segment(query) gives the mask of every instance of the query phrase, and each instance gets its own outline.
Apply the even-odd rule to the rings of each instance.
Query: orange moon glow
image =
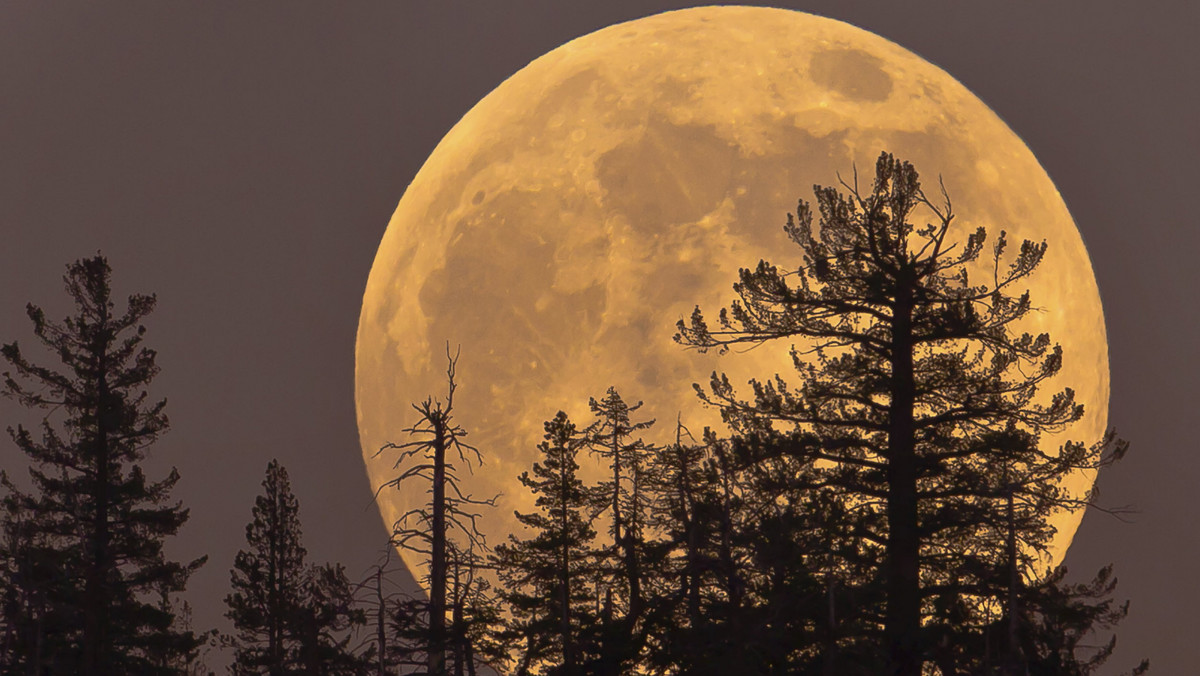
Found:
[[[373,488],[394,476],[393,458],[374,454],[416,420],[409,403],[445,393],[445,344],[462,345],[454,410],[486,461],[463,485],[476,496],[503,495],[481,525],[492,545],[519,527],[512,510],[532,511],[532,503],[515,478],[536,459],[543,423],[562,408],[582,427],[591,421],[586,400],[615,385],[628,402],[646,401],[641,412],[660,421],[647,440],[671,439],[677,412],[692,430],[719,425],[718,414],[699,405],[691,386],[717,368],[738,384],[779,373],[794,384],[787,343],[723,357],[686,351],[672,341],[676,322],[698,304],[711,315],[728,304],[738,269],[764,258],[787,268],[800,260],[781,227],[799,197],[811,201],[813,184],[830,185],[856,167],[868,178],[881,149],[912,162],[931,188],[940,174],[953,201],[959,238],[983,225],[993,239],[1004,228],[1011,242],[1048,240],[1050,250],[1030,281],[1033,304],[1042,308],[1021,328],[1048,334],[1064,347],[1065,366],[1045,394],[1070,386],[1087,408],[1084,420],[1042,444],[1056,449],[1065,439],[1096,441],[1105,430],[1109,389],[1107,343],[1100,299],[1086,249],[1059,193],[1027,146],[987,106],[944,71],[886,39],[841,22],[788,10],[740,7],[706,7],[670,12],[609,27],[569,42],[525,66],[479,102],[443,138],[403,195],[378,249],[365,292],[356,345],[356,403],[361,445]],[[427,497],[421,490],[382,492],[378,503],[386,526]],[[1059,514],[1053,559],[1062,560],[1082,514]],[[1070,487],[1083,493],[1095,476],[1079,474]]]

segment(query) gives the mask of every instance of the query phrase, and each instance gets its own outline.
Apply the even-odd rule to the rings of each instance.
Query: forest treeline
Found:
[[[30,482],[3,479],[0,556],[0,669],[9,674],[204,674],[205,650],[228,654],[234,674],[535,674],[565,676],[632,674],[1083,675],[1097,673],[1115,649],[1113,630],[1129,608],[1112,597],[1116,582],[1110,567],[1083,584],[1046,565],[1053,513],[1088,506],[1095,496],[1069,493],[1062,481],[1074,472],[1098,470],[1123,456],[1127,445],[1113,435],[1042,452],[1040,438],[1069,428],[1084,414],[1072,391],[1040,392],[1065,357],[1049,337],[1016,330],[1033,306],[1022,285],[1041,263],[1047,245],[1025,241],[1011,252],[1003,232],[990,239],[982,228],[954,242],[949,198],[929,200],[912,165],[883,153],[868,191],[849,184],[816,188],[816,210],[803,200],[785,227],[798,259],[784,269],[763,261],[741,272],[734,288],[738,300],[712,318],[699,308],[677,327],[681,349],[724,350],[777,342],[792,345],[793,369],[788,375],[764,374],[741,392],[720,372],[696,393],[723,414],[724,428],[692,432],[683,421],[652,421],[614,387],[590,399],[587,420],[551,415],[534,464],[518,478],[535,503],[506,542],[486,543],[478,524],[494,516],[495,500],[470,496],[459,474],[483,463],[489,450],[472,447],[454,409],[457,355],[447,355],[447,392],[413,404],[416,420],[378,452],[396,464],[395,476],[378,489],[426,497],[397,521],[378,564],[356,579],[337,563],[309,563],[302,541],[298,502],[282,464],[271,461],[230,573],[229,634],[193,628],[183,594],[190,575],[207,561],[171,562],[162,547],[186,522],[189,512],[170,495],[180,476],[146,477],[140,464],[166,429],[165,404],[146,390],[158,370],[141,325],[156,299],[135,294],[117,311],[107,261],[99,256],[70,264],[64,280],[77,312],[61,323],[28,306],[35,337],[59,363],[43,367],[14,342],[3,345],[5,395],[46,415],[38,430],[15,425],[9,434],[30,460]],[[397,547],[420,562],[424,594],[396,587]],[[600,463],[603,480],[584,481],[580,463]]]

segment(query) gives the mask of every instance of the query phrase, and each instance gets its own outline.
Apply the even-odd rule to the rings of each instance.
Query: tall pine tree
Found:
[[[719,327],[710,328],[698,307],[689,322],[679,322],[679,341],[702,350],[791,339],[802,343],[792,351],[800,382],[793,387],[780,378],[752,382],[753,398],[741,399],[726,377],[714,373],[706,400],[720,407],[738,437],[798,463],[797,470],[815,474],[864,518],[850,526],[862,539],[883,546],[883,559],[876,568],[884,593],[881,624],[886,674],[919,676],[933,652],[928,623],[937,624],[956,594],[971,596],[955,610],[969,615],[1008,595],[1011,565],[1005,554],[1005,504],[1010,495],[1024,508],[1015,514],[1025,547],[1043,549],[1052,531],[1046,520],[1052,509],[1081,507],[1088,497],[1068,495],[1061,482],[1069,473],[1105,464],[1104,448],[1123,453],[1124,445],[1068,443],[1056,454],[1041,454],[1036,440],[1042,433],[1060,431],[1083,415],[1069,388],[1048,398],[1036,398],[1040,386],[1058,373],[1063,356],[1046,335],[1019,334],[1014,328],[1032,309],[1029,294],[1018,289],[1041,262],[1047,245],[1025,241],[1011,257],[1003,232],[985,255],[986,232],[981,228],[957,244],[950,239],[950,203],[935,204],[925,197],[913,166],[883,153],[878,160],[872,190],[818,188],[819,228],[804,201],[784,229],[803,255],[801,264],[784,271],[764,261],[742,272],[734,288],[740,299],[719,315]],[[929,217],[933,223],[913,225],[918,217]]]
[[[226,598],[227,616],[233,623],[236,632],[223,640],[235,650],[233,670],[238,675],[354,674],[364,665],[350,650],[348,632],[366,621],[362,613],[354,608],[352,590],[341,566],[310,566],[306,561],[307,552],[303,546],[298,501],[292,492],[286,469],[275,459],[268,463],[262,494],[256,498],[251,521],[246,528],[247,549],[237,552],[230,575],[232,590]]]
[[[246,528],[246,539],[249,549],[238,551],[230,573],[232,591],[226,598],[227,614],[237,633],[226,640],[235,648],[234,671],[239,674],[267,674],[277,676],[298,672],[300,645],[297,625],[304,591],[306,568],[306,551],[302,545],[298,502],[291,490],[286,469],[273,459],[268,465],[262,485],[264,492],[255,499],[251,521]]]
[[[525,514],[517,513],[517,518],[532,534],[524,539],[510,534],[508,543],[496,545],[495,566],[505,586],[502,598],[508,605],[511,618],[506,633],[522,650],[517,673],[550,673],[552,665],[559,667],[553,673],[569,676],[579,676],[585,661],[594,656],[595,648],[588,639],[596,620],[594,591],[590,583],[595,562],[593,543],[596,534],[591,525],[594,497],[577,475],[579,467],[576,457],[581,445],[575,426],[562,411],[545,424],[545,439],[538,447],[542,459],[519,477],[520,482],[535,495],[538,511]]]
[[[155,309],[154,295],[131,295],[120,312],[111,291],[111,269],[106,259],[100,255],[68,264],[64,282],[76,312],[60,323],[48,320],[40,307],[31,304],[26,308],[38,341],[61,365],[43,367],[15,342],[4,345],[0,352],[11,369],[4,374],[4,393],[25,406],[48,412],[38,436],[22,425],[10,430],[14,442],[31,459],[32,492],[23,492],[6,479],[5,513],[11,529],[10,592],[22,596],[5,622],[20,627],[21,669],[93,675],[175,673],[162,665],[166,655],[193,656],[202,639],[189,630],[176,629],[170,605],[159,603],[162,595],[178,594],[204,558],[181,564],[166,558],[163,548],[167,538],[175,535],[187,520],[189,511],[169,497],[180,476],[173,469],[161,480],[148,479],[140,463],[168,427],[164,400],[151,399],[147,389],[158,372],[155,351],[144,346],[143,320]]]
[[[595,419],[582,433],[582,442],[606,463],[612,476],[599,484],[596,494],[599,508],[609,512],[611,545],[602,552],[602,608],[599,625],[600,671],[611,671],[638,659],[644,643],[642,616],[647,602],[647,576],[646,539],[650,507],[651,475],[653,449],[637,434],[653,426],[654,420],[634,421],[632,416],[642,407],[642,402],[629,406],[614,387],[610,387],[602,400],[589,399],[589,406]]]

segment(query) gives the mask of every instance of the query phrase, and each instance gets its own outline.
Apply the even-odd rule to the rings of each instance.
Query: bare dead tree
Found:
[[[376,498],[384,489],[411,490],[413,484],[428,483],[429,502],[405,512],[393,525],[391,543],[397,547],[424,557],[428,566],[427,584],[429,593],[426,662],[430,676],[444,676],[446,672],[447,633],[446,627],[449,536],[453,535],[461,541],[454,545],[457,549],[486,549],[486,542],[477,525],[481,507],[494,506],[496,498],[478,499],[460,490],[459,467],[465,467],[468,472],[482,464],[482,456],[477,448],[466,442],[467,431],[453,420],[456,366],[459,354],[451,355],[447,345],[447,397],[440,401],[431,396],[412,407],[418,414],[417,422],[401,431],[409,440],[403,443],[386,443],[375,456],[392,451],[398,452],[394,465],[397,476],[378,487]]]

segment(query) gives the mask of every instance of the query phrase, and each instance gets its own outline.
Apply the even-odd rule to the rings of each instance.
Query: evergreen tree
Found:
[[[327,564],[319,566],[309,566],[306,571],[302,601],[296,617],[301,673],[311,676],[354,676],[367,673],[369,661],[356,654],[351,642],[357,629],[366,623],[365,613],[355,606],[352,587],[341,564]]]
[[[266,674],[278,676],[297,672],[300,643],[296,625],[304,592],[306,568],[306,551],[302,545],[298,501],[291,491],[286,469],[275,460],[270,460],[263,483],[264,493],[256,498],[251,521],[246,527],[246,539],[249,549],[238,551],[230,573],[232,592],[224,599],[228,608],[226,615],[233,623],[237,634],[226,639],[235,648],[234,671],[240,674]]]
[[[1115,634],[1100,646],[1088,646],[1087,640],[1096,636],[1097,632],[1110,630],[1128,614],[1128,602],[1117,605],[1112,599],[1116,581],[1110,565],[1102,569],[1090,583],[1065,583],[1067,569],[1060,567],[1023,595],[1028,610],[1020,619],[1017,630],[1028,673],[1038,676],[1090,676],[1109,660],[1116,645]],[[1148,672],[1150,661],[1144,660],[1129,674],[1136,676]]]
[[[447,591],[450,620],[447,627],[448,645],[454,676],[475,676],[482,665],[498,666],[505,663],[509,657],[506,645],[498,638],[502,621],[500,606],[490,583],[483,573],[493,568],[473,547],[461,551],[452,541],[448,553],[448,586]]]
[[[952,218],[948,199],[940,206],[926,199],[913,166],[884,154],[878,159],[872,190],[863,196],[855,186],[816,189],[821,225],[814,230],[810,208],[802,201],[784,229],[803,254],[803,263],[787,272],[763,261],[754,270],[742,270],[735,289],[740,299],[720,314],[720,327],[711,330],[699,308],[679,328],[678,341],[703,350],[793,338],[804,342],[791,353],[801,382],[792,388],[781,378],[752,382],[753,399],[741,400],[726,377],[714,373],[706,400],[721,407],[724,417],[743,442],[797,462],[795,470],[816,477],[861,517],[849,525],[859,539],[882,546],[883,561],[875,569],[883,588],[880,646],[886,646],[885,673],[918,676],[932,653],[930,633],[924,629],[960,596],[957,611],[972,614],[1007,595],[1004,506],[1011,495],[1022,508],[1015,516],[1024,547],[1043,552],[1052,531],[1046,520],[1052,509],[1083,506],[1088,497],[1068,495],[1060,481],[1073,471],[1098,467],[1124,451],[1123,444],[1065,444],[1056,456],[1039,452],[1036,439],[1044,432],[1058,432],[1083,415],[1069,388],[1048,399],[1035,399],[1039,386],[1058,372],[1063,354],[1045,335],[1014,334],[1014,325],[1031,311],[1030,295],[1014,291],[1040,264],[1047,245],[1025,242],[1011,259],[1003,232],[984,262],[985,231],[981,228],[957,245],[947,239]],[[934,222],[917,228],[912,222],[923,211]],[[972,281],[982,267],[987,284]]]
[[[69,553],[60,548],[45,527],[34,520],[36,515],[27,511],[23,503],[29,498],[13,491],[5,476],[5,486],[10,489],[3,502],[5,515],[0,546],[0,578],[3,591],[0,597],[0,619],[3,623],[0,651],[0,669],[5,673],[20,674],[67,673],[71,664],[56,656],[71,656],[70,639],[77,611],[72,602],[73,586],[68,578],[69,570],[65,565]]]
[[[720,439],[707,430],[703,445],[683,444],[681,437],[659,454],[661,484],[655,486],[655,527],[664,533],[669,552],[663,571],[666,579],[686,582],[653,600],[652,627],[646,632],[666,644],[651,650],[651,663],[671,674],[747,670],[756,673],[875,673],[879,665],[863,660],[862,607],[871,586],[862,561],[872,559],[849,526],[854,524],[837,492],[818,486],[813,475],[788,458],[769,454],[740,438]]]
[[[214,640],[218,635],[217,630],[212,629],[197,635],[201,642],[193,651],[181,652],[174,649],[169,643],[160,645],[150,650],[148,657],[163,673],[178,673],[190,676],[213,676],[202,658],[202,650],[214,648]],[[178,630],[188,632],[193,631],[191,604],[181,599],[167,588],[163,587],[159,591],[158,608],[174,617],[173,627]]]
[[[264,493],[256,498],[251,521],[246,528],[247,549],[238,551],[230,574],[232,591],[226,598],[227,616],[233,623],[236,633],[223,640],[235,650],[233,671],[238,674],[262,674],[273,676],[292,674],[357,674],[362,662],[350,651],[347,632],[366,621],[361,612],[353,609],[352,590],[341,566],[311,566],[306,563],[299,517],[299,503],[291,490],[287,470],[275,459],[268,464],[263,484]]]
[[[428,599],[422,595],[402,594],[390,608],[385,629],[390,637],[386,646],[385,662],[400,669],[399,673],[424,673],[428,666],[429,629],[428,624]]]
[[[699,664],[691,658],[705,659],[700,655],[705,641],[699,638],[712,620],[705,603],[712,570],[710,551],[713,532],[709,503],[711,482],[705,472],[706,446],[683,441],[686,431],[681,422],[677,421],[675,443],[656,448],[654,479],[650,486],[651,500],[648,518],[650,527],[662,537],[650,546],[656,551],[651,555],[661,563],[656,573],[657,592],[648,612],[647,633],[657,645],[650,651],[650,663],[661,669],[678,668],[685,672]]]
[[[47,320],[43,309],[31,304],[26,308],[38,342],[61,362],[60,368],[36,364],[15,342],[4,345],[0,353],[12,369],[4,374],[4,393],[26,407],[48,411],[39,438],[23,426],[9,430],[14,442],[31,460],[32,493],[21,491],[5,478],[5,504],[9,592],[17,598],[5,607],[7,625],[14,628],[22,670],[80,674],[177,673],[173,668],[159,666],[166,655],[192,656],[203,639],[190,631],[174,628],[174,611],[158,602],[162,594],[178,594],[205,558],[182,564],[165,558],[165,539],[176,534],[186,521],[189,512],[169,497],[180,475],[174,470],[158,482],[147,478],[140,463],[168,426],[164,400],[153,401],[146,390],[158,372],[154,351],[144,346],[142,320],[154,310],[155,297],[131,295],[123,312],[118,312],[110,288],[111,268],[100,255],[68,265],[64,285],[75,305],[75,313],[60,323]]]
[[[630,407],[615,389],[611,386],[602,400],[589,399],[589,406],[596,419],[582,432],[583,444],[606,462],[613,478],[601,482],[597,490],[598,508],[609,511],[611,547],[602,552],[603,603],[599,625],[599,670],[607,674],[638,658],[645,636],[639,624],[646,604],[645,576],[647,563],[645,541],[650,502],[650,457],[654,451],[636,434],[653,426],[654,420],[634,422],[631,417],[642,405],[641,401]]]
[[[594,498],[577,475],[576,455],[581,445],[575,426],[562,411],[545,424],[545,439],[538,447],[542,459],[518,478],[536,497],[537,512],[516,514],[518,521],[533,532],[525,539],[510,534],[509,542],[496,547],[494,565],[505,587],[501,597],[509,606],[510,619],[505,635],[519,644],[525,642],[518,673],[551,673],[573,676],[583,673],[580,666],[595,652],[586,639],[596,621],[594,591],[589,584],[596,557],[591,545],[596,535],[591,525]]]

